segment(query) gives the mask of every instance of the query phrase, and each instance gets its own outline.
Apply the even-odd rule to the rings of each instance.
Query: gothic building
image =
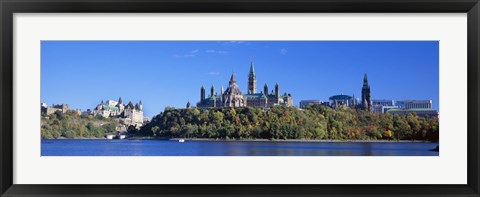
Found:
[[[143,114],[143,106],[141,100],[134,105],[131,101],[127,105],[123,104],[121,96],[118,101],[108,100],[105,104],[102,99],[101,103],[96,106],[93,111],[93,116],[100,115],[106,118],[117,118],[124,121],[125,125],[131,125],[139,127],[143,125],[145,118]]]
[[[371,100],[370,87],[368,83],[367,74],[365,74],[364,77],[363,85],[362,90],[362,104],[361,108],[364,110],[368,111],[372,111],[372,104]]]
[[[272,91],[269,95],[267,83],[266,85],[265,83],[264,90],[258,93],[256,89],[257,83],[256,76],[253,63],[251,63],[248,77],[248,81],[247,88],[248,86],[247,94],[243,94],[238,86],[236,82],[234,73],[232,73],[227,89],[225,90],[221,87],[220,95],[217,94],[213,85],[210,90],[210,95],[206,98],[204,85],[201,87],[200,94],[200,100],[197,104],[197,108],[225,107],[245,107],[249,106],[262,107],[269,107],[278,105],[283,106],[293,106],[293,100],[291,94],[284,93],[283,95],[280,95],[279,85],[277,83],[275,86],[275,91]]]

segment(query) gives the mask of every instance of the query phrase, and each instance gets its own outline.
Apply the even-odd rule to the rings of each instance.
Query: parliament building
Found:
[[[257,94],[257,85],[256,76],[253,63],[251,63],[248,78],[248,89],[247,94],[243,94],[238,86],[236,82],[234,73],[232,73],[228,86],[226,90],[224,90],[223,85],[219,94],[217,94],[213,85],[212,85],[210,89],[210,93],[208,97],[206,97],[205,88],[204,86],[201,87],[200,94],[200,100],[197,104],[197,108],[207,108],[230,107],[261,107],[284,106],[293,106],[293,100],[291,94],[284,93],[283,95],[280,94],[279,85],[275,83],[275,88],[269,93],[268,85],[266,83],[264,86],[264,90]],[[189,104],[186,105],[189,107]]]

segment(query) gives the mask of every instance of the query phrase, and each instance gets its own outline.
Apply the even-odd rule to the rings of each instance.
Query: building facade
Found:
[[[396,104],[398,106],[401,108],[407,109],[422,108],[431,109],[432,107],[432,100],[400,100],[402,101],[397,101]]]
[[[270,107],[278,105],[281,106],[293,106],[293,100],[291,94],[285,93],[281,96],[279,86],[277,83],[275,86],[275,88],[269,95],[268,90],[268,86],[266,83],[264,86],[264,91],[257,93],[256,86],[257,88],[257,83],[256,76],[253,63],[251,63],[248,77],[247,88],[247,94],[243,94],[237,84],[234,73],[232,73],[229,83],[226,90],[222,87],[219,95],[215,90],[214,86],[211,86],[210,93],[208,97],[206,97],[204,85],[200,88],[200,100],[197,104],[197,108],[206,108],[229,107]]]
[[[438,116],[438,112],[434,109],[422,108],[417,108],[403,109],[398,108],[394,109],[391,109],[386,112],[389,113],[393,115],[397,114],[398,115],[407,115],[411,113],[413,113],[419,116],[425,117],[424,116],[434,117]]]
[[[373,99],[372,102],[372,109],[374,113],[384,113],[386,109],[387,110],[391,108],[396,108],[394,100],[382,99]]]
[[[66,113],[69,109],[69,108],[68,104],[57,104],[59,105],[54,104],[51,106],[49,106],[45,103],[41,103],[41,113],[47,115],[49,115],[55,113],[57,111],[61,111],[59,112]]]

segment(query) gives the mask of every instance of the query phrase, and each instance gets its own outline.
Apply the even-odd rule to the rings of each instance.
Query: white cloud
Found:
[[[221,54],[226,54],[229,52],[225,51],[213,50],[205,50],[206,53],[210,53]]]
[[[207,74],[213,76],[217,76],[221,74],[218,72],[210,71],[212,72],[208,72]]]
[[[286,55],[288,53],[287,49],[283,48],[280,50],[280,54],[282,55]]]
[[[192,49],[189,53],[185,54],[178,54],[172,55],[176,58],[188,58],[195,57],[195,53],[197,53],[200,51],[197,49],[193,50]]]
[[[178,58],[188,58],[195,57],[195,55],[193,54],[186,54],[182,55],[177,54],[173,55],[173,57]]]

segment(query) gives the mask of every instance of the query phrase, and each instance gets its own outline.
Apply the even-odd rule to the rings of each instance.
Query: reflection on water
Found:
[[[180,144],[178,141],[158,140],[42,140],[41,152],[42,156],[438,156],[439,152],[429,151],[436,147],[438,143],[396,142],[264,142],[214,141],[186,141]]]

